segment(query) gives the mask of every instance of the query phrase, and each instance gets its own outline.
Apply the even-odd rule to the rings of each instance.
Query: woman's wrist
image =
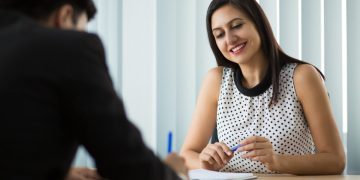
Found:
[[[281,164],[283,157],[283,156],[278,154],[274,154],[273,157],[273,163],[270,165],[269,170],[277,172],[283,172],[282,167],[282,162]]]

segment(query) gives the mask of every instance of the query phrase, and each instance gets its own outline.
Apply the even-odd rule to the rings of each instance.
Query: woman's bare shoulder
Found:
[[[222,80],[223,68],[223,67],[219,66],[221,67],[215,67],[210,69],[207,73],[204,78],[200,92],[199,96],[203,95],[214,100],[215,101],[217,101],[218,96],[220,92],[220,88]]]
[[[300,99],[305,96],[309,93],[309,89],[314,89],[323,88],[323,80],[320,73],[317,70],[313,65],[307,64],[300,64],[295,68],[294,75],[294,83],[297,94]]]

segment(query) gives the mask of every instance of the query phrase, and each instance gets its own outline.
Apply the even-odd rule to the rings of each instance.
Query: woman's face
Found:
[[[261,52],[261,44],[260,37],[252,21],[240,10],[236,8],[231,5],[225,5],[218,9],[213,13],[211,21],[212,27],[212,32],[216,42],[217,46],[226,59],[238,64],[243,64],[248,62]]]

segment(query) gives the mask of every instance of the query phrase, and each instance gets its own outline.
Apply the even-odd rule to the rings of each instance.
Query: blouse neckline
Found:
[[[238,90],[243,94],[250,97],[257,96],[263,93],[270,87],[271,83],[271,71],[269,67],[265,76],[260,83],[255,86],[251,88],[247,88],[242,85],[242,81],[243,77],[240,67],[239,67],[235,69],[234,74],[234,78],[235,84]]]

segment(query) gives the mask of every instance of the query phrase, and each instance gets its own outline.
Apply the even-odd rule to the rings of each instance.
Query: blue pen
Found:
[[[234,152],[240,147],[242,146],[239,144],[231,148],[231,151]]]
[[[168,153],[169,155],[172,151],[172,134],[171,130],[168,134]]]

